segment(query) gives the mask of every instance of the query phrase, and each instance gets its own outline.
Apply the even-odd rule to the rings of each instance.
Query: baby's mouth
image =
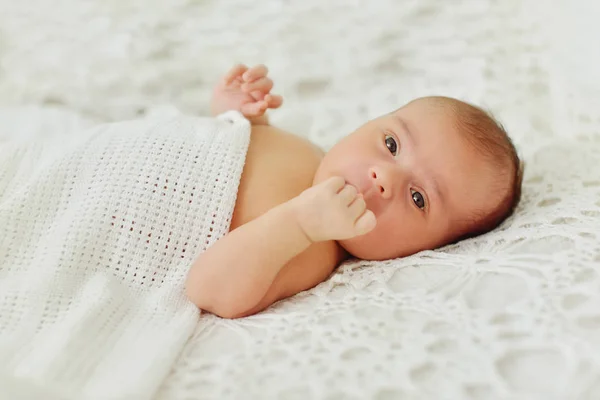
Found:
[[[362,196],[367,206],[367,208],[372,210],[372,208],[375,204],[376,186],[366,179],[365,181],[357,181],[356,183],[350,182],[349,183],[354,185],[357,190]]]
[[[360,192],[363,196],[363,198],[366,204],[367,209],[373,212],[377,216],[381,210],[382,204],[380,203],[377,189],[375,185],[371,185],[371,186],[365,189],[360,190]]]

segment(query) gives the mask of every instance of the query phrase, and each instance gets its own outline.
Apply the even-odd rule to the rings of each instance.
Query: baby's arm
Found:
[[[198,257],[190,270],[186,283],[186,294],[199,308],[223,317],[234,318],[252,314],[261,310],[278,300],[309,288],[324,280],[335,267],[338,260],[337,255],[322,257],[324,246],[331,245],[333,240],[340,240],[363,234],[375,227],[375,216],[366,209],[365,202],[355,188],[345,184],[344,178],[334,177],[305,191],[298,196],[274,208],[257,218],[239,227],[223,237]]]
[[[260,65],[249,68],[242,64],[238,64],[229,71],[225,75],[215,87],[213,91],[213,96],[211,100],[211,112],[213,116],[217,115],[225,111],[234,110],[241,112],[253,125],[268,125],[268,118],[265,111],[270,108],[274,109],[280,107],[283,101],[281,96],[269,93],[273,87],[273,81],[267,76],[268,70],[266,66]]]

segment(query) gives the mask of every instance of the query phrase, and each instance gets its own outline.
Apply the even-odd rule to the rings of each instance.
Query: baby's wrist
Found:
[[[316,242],[313,238],[309,229],[305,225],[306,220],[305,215],[306,217],[305,207],[308,206],[297,197],[296,197],[283,204],[287,207],[289,221],[291,221],[294,228],[296,230],[300,233],[302,238],[306,241],[307,247],[312,244]]]
[[[248,121],[252,124],[250,125],[269,125],[269,121],[268,117],[265,112],[263,115],[255,117],[247,117]]]

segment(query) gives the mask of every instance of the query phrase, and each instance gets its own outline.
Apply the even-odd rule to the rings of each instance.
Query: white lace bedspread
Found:
[[[170,104],[186,112],[206,112],[212,82],[235,61],[266,63],[286,100],[283,109],[271,115],[273,123],[328,147],[364,121],[418,96],[432,94],[456,96],[491,108],[513,136],[527,162],[523,201],[515,216],[496,231],[458,245],[383,263],[348,262],[319,287],[282,302],[257,316],[231,322],[204,314],[156,399],[540,399],[600,399],[600,82],[599,2],[589,1],[481,0],[449,2],[418,0],[191,1],[42,1],[12,2],[0,0],[0,106],[0,137],[18,134],[16,111],[29,117],[28,133],[52,134],[53,126],[115,120],[169,110],[153,107]]]

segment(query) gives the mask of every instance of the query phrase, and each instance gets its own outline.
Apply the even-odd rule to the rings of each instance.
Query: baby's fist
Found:
[[[311,242],[316,242],[328,240],[342,240],[365,234],[376,227],[376,218],[372,211],[367,209],[365,201],[354,186],[346,184],[345,180],[340,177],[333,177],[321,183],[306,190],[294,199],[296,203],[298,220],[301,228]]]
[[[281,106],[283,100],[281,96],[269,93],[273,87],[273,81],[267,76],[268,72],[267,66],[259,65],[249,68],[242,64],[238,64],[225,74],[219,83],[215,86],[211,103],[211,111],[214,116],[226,111],[233,110],[240,111],[246,118],[254,118],[262,116],[268,108],[277,108]]]

